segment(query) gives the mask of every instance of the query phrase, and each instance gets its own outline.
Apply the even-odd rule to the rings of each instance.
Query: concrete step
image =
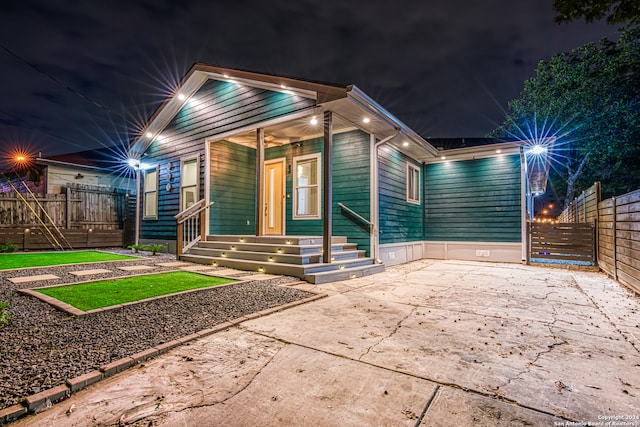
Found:
[[[289,264],[312,264],[321,263],[323,258],[320,253],[300,255],[298,254],[292,254],[261,252],[232,250],[224,249],[215,249],[198,246],[192,248],[187,252],[191,255],[201,255],[216,258],[220,257],[233,259],[258,261],[266,263],[271,262]],[[335,261],[342,260],[356,259],[364,256],[365,251],[349,250],[351,251],[332,252],[332,257]]]
[[[248,271],[253,271],[270,274],[288,275],[305,279],[317,274],[333,271],[347,271],[350,269],[356,269],[373,265],[373,260],[370,258],[362,258],[354,260],[347,260],[324,264],[320,263],[304,265],[296,264],[289,264],[270,262],[266,262],[218,257],[211,257],[199,255],[193,255],[185,254],[180,257],[181,260],[208,265],[233,268]],[[343,275],[339,277],[349,278]]]
[[[299,255],[314,254],[320,254],[322,250],[322,244],[307,245],[289,244],[278,244],[247,242],[239,242],[235,240],[233,241],[204,241],[198,242],[197,247],[209,249],[216,249],[240,251],[261,252],[273,254],[295,254]],[[340,252],[357,249],[357,244],[351,243],[339,243],[337,244],[332,244],[332,252]]]
[[[371,264],[369,265],[365,265],[358,267],[348,268],[341,270],[333,271],[329,271],[306,275],[302,278],[306,281],[313,284],[320,284],[340,281],[347,280],[379,273],[384,271],[384,264]]]
[[[322,245],[323,237],[321,236],[266,236],[244,235],[207,235],[205,241],[212,241],[234,242],[243,243],[255,243],[276,244],[283,245],[287,244],[294,245]],[[332,236],[332,244],[347,243],[347,238],[343,236]]]

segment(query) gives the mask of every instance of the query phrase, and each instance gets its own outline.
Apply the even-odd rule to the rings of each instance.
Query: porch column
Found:
[[[324,191],[323,204],[324,202],[323,211],[323,263],[331,263],[332,253],[331,254],[332,232],[332,111],[324,111],[324,151],[323,174],[323,187]]]
[[[265,208],[263,187],[264,185],[263,181],[264,177],[264,128],[257,128],[256,151],[256,207],[255,230],[255,235],[259,236],[263,235],[264,210]]]

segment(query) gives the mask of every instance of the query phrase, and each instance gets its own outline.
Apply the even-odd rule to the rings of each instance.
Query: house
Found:
[[[113,147],[48,157],[26,158],[17,160],[12,170],[4,172],[0,181],[0,234],[3,241],[11,241],[22,250],[27,250],[111,247],[122,247],[132,242],[135,207],[132,196],[136,187],[131,171],[123,168],[122,160],[116,160],[118,150]]]
[[[122,168],[114,158],[123,157],[119,153],[120,149],[113,147],[104,147],[102,148],[46,157],[39,156],[29,160],[23,165],[18,164],[10,171],[5,172],[18,186],[27,185],[33,193],[42,194],[62,194],[69,183],[82,185],[103,186],[118,189],[127,190],[133,193],[135,189],[135,181],[131,174],[123,173]],[[5,181],[0,188],[0,192],[13,192],[12,188]]]
[[[191,68],[173,95],[160,106],[131,145],[130,154],[141,178],[139,238],[142,243],[165,243],[183,259],[217,265],[298,276],[313,282],[350,278],[381,270],[383,264],[391,265],[427,257],[521,262],[526,256],[525,228],[531,200],[527,195],[531,183],[527,174],[526,143],[519,141],[439,149],[403,123],[354,85],[342,86],[232,69],[197,63]]]

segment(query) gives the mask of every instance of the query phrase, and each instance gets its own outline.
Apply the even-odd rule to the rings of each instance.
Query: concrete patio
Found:
[[[610,421],[640,425],[640,299],[601,274],[510,264],[425,260],[389,268],[384,273],[353,280],[322,285],[297,285],[329,297],[244,323],[176,349],[90,387],[36,415],[24,418],[12,425],[81,426],[93,425],[182,426],[275,426],[292,425],[341,426],[576,425],[605,425]]]

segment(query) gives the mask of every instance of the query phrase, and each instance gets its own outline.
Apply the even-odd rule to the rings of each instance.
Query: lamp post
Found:
[[[136,172],[136,204],[135,227],[135,236],[134,243],[136,246],[139,245],[140,226],[140,191],[141,177],[140,166],[141,164],[139,159],[128,158],[128,163]]]

